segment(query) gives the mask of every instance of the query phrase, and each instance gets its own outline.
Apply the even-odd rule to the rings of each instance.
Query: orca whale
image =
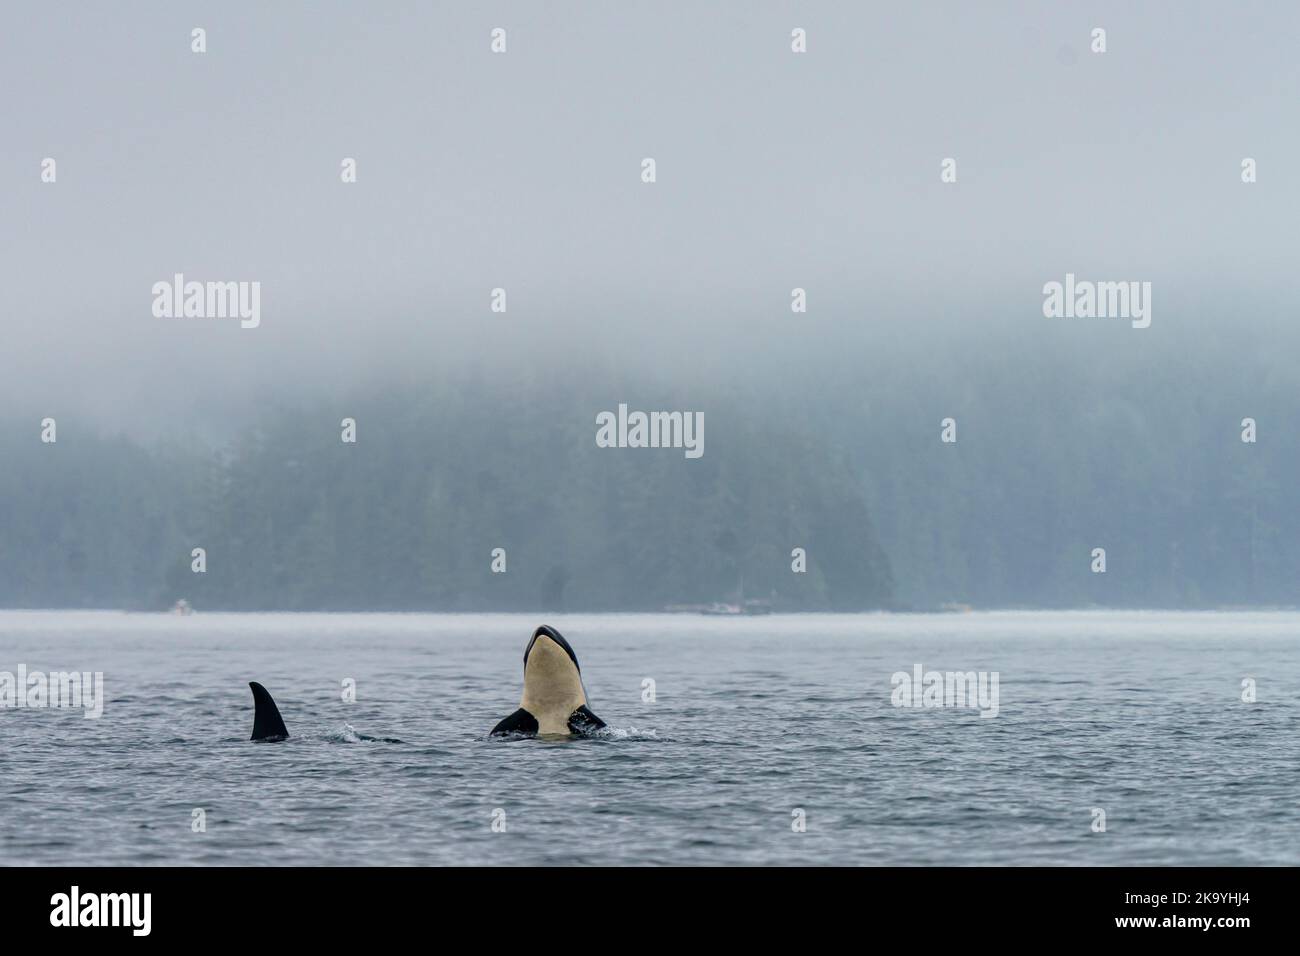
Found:
[[[489,736],[561,736],[586,735],[605,727],[605,723],[589,710],[576,655],[566,640],[554,628],[544,625],[535,631],[524,653],[524,684],[519,709],[498,723]]]
[[[250,740],[272,742],[285,740],[289,735],[276,704],[270,695],[260,683],[250,682],[255,704],[254,726]]]

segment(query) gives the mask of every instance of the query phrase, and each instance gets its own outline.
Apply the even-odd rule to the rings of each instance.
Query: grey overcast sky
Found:
[[[1300,131],[1300,3],[995,3],[58,3],[9,0],[0,32],[0,211],[4,280],[0,414],[92,414],[122,426],[231,407],[269,388],[293,394],[426,374],[467,361],[508,370],[516,362],[600,356],[602,361],[743,374],[709,358],[816,364],[931,341],[975,341],[991,355],[1011,340],[1193,348],[1213,321],[1261,347],[1296,341]],[[1041,285],[1072,271],[1085,278],[1153,281],[1153,327],[1056,323],[1041,316]],[[259,280],[263,324],[153,317],[151,285],[178,272],[197,280]],[[792,287],[808,289],[809,315],[790,314]],[[509,313],[489,312],[489,290],[507,288]],[[340,183],[342,158],[358,160],[359,183]],[[958,183],[939,183],[941,159],[957,159]],[[1240,182],[1242,157],[1258,160],[1258,184]],[[507,30],[507,54],[489,52],[491,28]],[[206,28],[208,52],[190,53],[190,30]],[[808,53],[790,52],[792,28],[807,29]],[[640,182],[641,158],[656,159],[658,182]],[[1090,52],[1092,28],[1107,29],[1107,53]],[[40,182],[40,162],[56,158],[58,183]]]

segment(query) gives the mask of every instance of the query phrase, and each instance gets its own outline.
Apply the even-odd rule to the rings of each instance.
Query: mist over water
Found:
[[[721,6],[387,6],[383,13],[291,3],[219,11],[157,4],[67,14],[31,3],[0,38],[0,81],[20,91],[3,105],[4,346],[0,353],[0,606],[165,607],[184,597],[201,609],[655,610],[673,602],[772,598],[782,610],[1025,606],[1228,607],[1296,604],[1300,388],[1291,212],[1300,202],[1288,159],[1297,153],[1294,6],[1262,3],[1246,14],[1207,3],[1108,4],[1080,13],[1039,5],[916,4],[898,10],[747,4],[744,18]],[[595,416],[620,405],[704,416],[709,450],[674,480],[655,451],[602,450],[633,462],[623,474],[595,456]],[[1045,318],[1043,286],[1067,278],[1150,283],[1149,328],[1116,318]],[[259,321],[156,316],[152,288],[179,275],[196,282],[258,283]],[[508,590],[478,579],[491,549],[523,542]],[[185,577],[196,546],[214,552],[210,582]],[[786,572],[796,546],[810,555],[807,587]],[[341,422],[359,423],[351,460],[337,455]],[[1090,576],[1087,556],[1106,547],[1111,571]],[[45,418],[58,421],[58,447],[38,442]],[[504,24],[509,51],[492,54],[489,31]],[[790,53],[791,27],[807,30],[808,53]],[[193,27],[207,30],[207,53],[190,52]],[[1107,52],[1089,50],[1095,26],[1107,29]],[[1244,419],[1258,422],[1258,443],[1241,442]],[[655,542],[677,523],[700,534]],[[44,159],[58,162],[57,182],[41,182]],[[957,442],[940,444],[941,422],[952,419]],[[654,184],[639,177],[646,156],[657,162]]]
[[[0,352],[1,605],[163,607],[206,589],[179,572],[200,543],[263,582],[217,581],[206,609],[657,609],[672,601],[773,597],[786,609],[972,606],[1286,607],[1297,603],[1296,408],[1300,407],[1291,216],[1300,196],[1287,164],[1300,142],[1289,116],[1299,90],[1291,43],[1300,15],[1290,4],[1260,4],[1247,15],[1212,4],[1105,5],[1079,13],[1040,5],[919,4],[896,10],[747,4],[743,19],[723,6],[389,7],[382,13],[290,2],[266,8],[61,11],[29,4],[0,41],[0,81],[19,91],[3,108],[4,348]],[[693,493],[655,475],[593,497],[595,415],[623,404],[702,415],[712,438]],[[1150,283],[1149,328],[1112,318],[1045,318],[1042,288],[1065,279]],[[258,283],[260,321],[156,316],[151,289],[180,275],[191,281]],[[471,574],[493,547],[566,536],[584,553],[516,563],[517,589],[494,603]],[[676,518],[708,533],[679,545],[723,574],[707,594],[686,593],[698,569],[646,534]],[[437,547],[461,556],[388,592],[348,562],[423,561]],[[528,482],[559,503],[563,524],[511,513]],[[795,547],[808,549],[817,583],[772,585]],[[358,421],[357,465],[332,456],[343,419]],[[356,501],[375,516],[366,541],[345,516]],[[1093,548],[1108,549],[1109,577],[1086,575]],[[47,416],[61,429],[57,451],[36,441]],[[491,53],[490,29],[505,24],[509,51]],[[790,53],[791,27],[807,30],[808,53]],[[396,541],[385,504],[413,528]],[[612,542],[659,553],[659,569]],[[207,53],[190,52],[193,27],[207,30]],[[1259,423],[1256,445],[1239,440],[1245,418]],[[956,422],[956,444],[939,444],[940,422]],[[1107,52],[1089,50],[1095,26],[1107,29]],[[43,159],[58,161],[57,182],[41,182]],[[656,160],[656,182],[640,181],[643,158]],[[1245,157],[1258,164],[1257,182],[1241,181]]]
[[[2,106],[7,147],[0,155],[7,246],[3,407],[20,413],[78,415],[130,434],[228,433],[277,398],[318,402],[346,388],[425,379],[465,363],[506,379],[541,361],[573,375],[593,364],[681,383],[737,383],[762,374],[786,392],[884,361],[914,361],[923,381],[942,355],[993,365],[1010,388],[1019,370],[1007,352],[1021,342],[1042,361],[1111,362],[1156,350],[1185,369],[1201,355],[1222,363],[1218,387],[1257,367],[1259,343],[1295,342],[1290,209],[1300,208],[1300,186],[1286,173],[1299,136],[1287,117],[1299,91],[1291,44],[1300,16],[1290,3],[1257,4],[1247,14],[1212,3],[1101,4],[1081,13],[1039,4],[917,4],[886,11],[846,4],[799,11],[772,2],[707,8],[677,2],[643,7],[503,3],[490,8],[392,4],[383,13],[305,3],[214,10],[139,3],[130,12],[24,5],[0,41],[0,80],[21,91]],[[1042,285],[1071,271],[1087,278],[1152,281],[1155,319],[1144,336],[1106,322],[1047,322],[1040,312]],[[254,331],[223,322],[153,318],[150,287],[178,272],[197,280],[260,280],[265,321]],[[1246,155],[1259,161],[1259,182],[1244,187],[1238,166]],[[38,162],[48,155],[60,163],[57,184],[41,183]],[[809,32],[809,53],[790,54],[793,21]],[[508,53],[490,54],[489,30],[508,27]],[[790,315],[791,288],[808,289],[809,312]],[[1109,51],[1090,53],[1089,30],[1106,26]],[[509,290],[508,314],[487,310],[494,287]],[[189,30],[207,28],[208,53],[190,53]],[[943,157],[957,159],[958,182],[938,182]],[[657,183],[639,182],[645,156],[658,161]],[[357,183],[340,183],[342,159],[358,161]]]

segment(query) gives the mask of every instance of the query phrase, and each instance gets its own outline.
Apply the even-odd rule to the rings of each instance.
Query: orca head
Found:
[[[542,654],[554,654],[556,647],[564,652],[572,663],[574,669],[580,672],[580,668],[574,651],[562,635],[556,630],[548,625],[542,625],[537,628],[526,649],[523,657],[526,676],[530,656],[540,639],[542,643]]]
[[[538,733],[545,735],[570,734],[567,724],[569,716],[587,703],[576,656],[566,640],[554,628],[544,625],[536,630],[525,652],[524,659],[524,684],[520,707],[534,716],[539,724]]]
[[[249,686],[252,691],[255,704],[255,712],[254,725],[251,740],[256,741],[274,742],[286,739],[289,735],[278,709],[272,697],[260,683],[250,682]]]
[[[569,736],[588,733],[605,725],[589,711],[576,654],[561,634],[551,626],[543,625],[536,629],[524,653],[524,684],[519,710],[504,720],[492,732],[493,736]]]

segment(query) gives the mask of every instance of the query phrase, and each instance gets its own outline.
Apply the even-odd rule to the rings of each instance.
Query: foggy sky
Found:
[[[0,38],[0,225],[4,282],[0,415],[87,415],[132,432],[244,411],[259,394],[314,395],[383,379],[415,380],[469,363],[505,374],[538,362],[579,369],[584,361],[716,380],[774,368],[812,385],[829,365],[976,344],[982,359],[1084,348],[1132,360],[1218,348],[1279,352],[1296,343],[1296,242],[1300,9],[1291,3],[885,4],[827,3],[73,4],[7,3]],[[1153,325],[1043,319],[1040,286],[1070,271],[1086,278],[1153,281]],[[262,327],[249,331],[228,320],[154,318],[150,286],[180,271],[189,279],[261,281]],[[808,289],[809,315],[790,314],[792,287]],[[509,313],[488,311],[490,289],[507,288]],[[939,162],[956,157],[959,183],[939,183]],[[359,183],[339,183],[342,158],[357,158]],[[490,29],[508,30],[508,54],[489,52]],[[807,29],[809,53],[790,53],[790,30]],[[1259,183],[1241,184],[1240,160],[1258,160]],[[39,182],[44,156],[58,160],[58,184]],[[207,29],[208,53],[190,53],[192,27]],[[640,183],[641,158],[656,158],[658,182]],[[1107,29],[1108,53],[1090,52],[1090,30]]]

